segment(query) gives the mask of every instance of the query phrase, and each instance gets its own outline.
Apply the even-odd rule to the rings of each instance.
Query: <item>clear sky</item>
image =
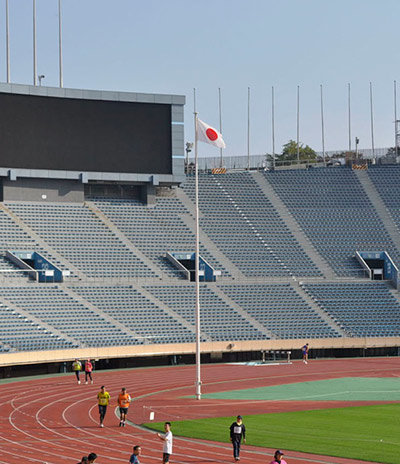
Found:
[[[400,49],[399,34],[400,0],[140,0],[62,0],[64,87],[179,94],[186,95],[185,124],[185,140],[193,141],[193,88],[197,88],[197,108],[200,118],[218,128],[218,87],[222,93],[223,136],[227,144],[226,155],[247,154],[247,87],[251,88],[251,123],[250,154],[260,154],[271,151],[271,86],[275,87],[275,125],[276,151],[280,152],[283,144],[296,137],[296,88],[300,85],[300,140],[321,151],[320,83],[324,88],[325,142],[327,150],[346,148],[348,144],[347,115],[347,84],[351,83],[352,136],[359,136],[361,149],[371,147],[369,92],[369,81],[373,86],[375,147],[394,146],[393,81],[398,80],[400,101]],[[32,49],[32,0],[9,0],[11,60],[11,81],[17,83],[33,83]],[[58,86],[58,0],[37,0],[38,73],[46,75],[43,85]],[[5,37],[5,0],[0,0],[0,80],[6,82]],[[201,144],[201,154],[218,154],[218,149]]]

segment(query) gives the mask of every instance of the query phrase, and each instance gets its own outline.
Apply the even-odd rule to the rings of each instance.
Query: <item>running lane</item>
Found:
[[[236,412],[235,402],[204,399],[198,402],[189,396],[194,394],[195,366],[172,367],[96,372],[94,385],[77,385],[73,375],[50,377],[0,384],[0,464],[20,463],[22,457],[25,463],[57,464],[61,461],[74,463],[92,451],[97,453],[99,457],[95,464],[127,464],[133,445],[140,444],[143,450],[142,461],[147,464],[160,463],[162,453],[162,443],[154,433],[140,428],[140,424],[148,420],[151,411],[155,413],[155,419],[159,421],[227,415],[234,416]],[[283,366],[209,365],[202,366],[203,393],[235,389],[276,385],[286,383],[351,376],[369,377],[400,376],[400,364],[398,359],[376,359],[317,361],[311,362],[306,366],[301,363]],[[216,443],[175,438],[172,462],[184,464],[223,463],[232,461],[232,451],[229,443]],[[304,454],[288,451],[286,457],[290,464],[318,463],[323,464],[353,464],[359,461]],[[117,395],[124,386],[134,399],[128,417],[130,423],[124,428],[118,428],[118,419],[115,413]],[[241,403],[241,414],[247,414],[264,411],[275,412],[288,410],[288,402],[249,401]],[[111,402],[106,415],[104,428],[99,428],[96,396],[101,385],[105,385],[111,396]],[[241,453],[242,461],[254,464],[266,463],[274,451],[246,446]],[[291,409],[304,409],[314,407],[312,402],[291,402]],[[339,406],[337,401],[332,406]]]

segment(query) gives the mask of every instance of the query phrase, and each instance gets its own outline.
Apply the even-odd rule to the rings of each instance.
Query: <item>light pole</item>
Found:
[[[189,159],[189,154],[192,150],[194,144],[190,142],[186,142],[186,149],[185,147],[186,155],[186,170],[188,173]]]
[[[38,76],[39,84],[40,87],[42,84],[42,79],[46,78],[44,77],[46,76],[42,74]]]
[[[399,151],[400,139],[400,135],[399,126],[400,120],[396,118],[395,123],[395,154],[396,158],[397,158]]]

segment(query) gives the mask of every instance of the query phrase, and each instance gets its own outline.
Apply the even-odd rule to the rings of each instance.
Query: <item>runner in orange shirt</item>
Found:
[[[118,397],[118,402],[120,414],[120,421],[119,425],[120,427],[124,427],[125,425],[126,417],[131,400],[131,399],[130,395],[126,392],[126,388],[122,388],[121,392]]]

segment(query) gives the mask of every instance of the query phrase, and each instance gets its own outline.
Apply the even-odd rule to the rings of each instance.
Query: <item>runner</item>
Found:
[[[309,346],[307,342],[302,348],[303,363],[308,364],[308,358]]]
[[[126,392],[126,388],[122,388],[121,392],[118,397],[118,402],[120,414],[120,421],[119,426],[122,427],[126,426],[125,425],[126,417],[131,400],[131,399],[130,395]]]
[[[277,450],[276,451],[274,454],[274,460],[269,464],[287,464],[287,462],[281,457],[285,454],[281,452],[283,451]]]
[[[171,430],[171,423],[169,422],[165,422],[164,427],[165,433],[166,431],[165,435],[158,433],[157,432],[157,436],[163,441],[164,441],[163,450],[163,464],[169,463],[170,455],[172,454],[172,450],[173,436]]]
[[[72,369],[75,373],[78,385],[79,383],[80,385],[80,371],[82,370],[82,366],[81,362],[77,359],[75,359],[75,360],[72,364]]]
[[[106,391],[104,386],[101,386],[101,389],[97,396],[98,400],[98,404],[100,419],[100,427],[104,427],[103,421],[106,414],[108,403],[109,405],[110,396],[108,392]]]
[[[88,384],[88,378],[90,378],[91,382],[92,385],[93,383],[92,374],[93,366],[89,358],[85,363],[85,384]]]
[[[130,464],[140,464],[138,457],[141,453],[141,447],[138,445],[137,445],[133,447],[133,453],[130,458],[129,463]]]
[[[88,464],[93,464],[97,458],[98,457],[96,453],[93,452],[88,455]]]

